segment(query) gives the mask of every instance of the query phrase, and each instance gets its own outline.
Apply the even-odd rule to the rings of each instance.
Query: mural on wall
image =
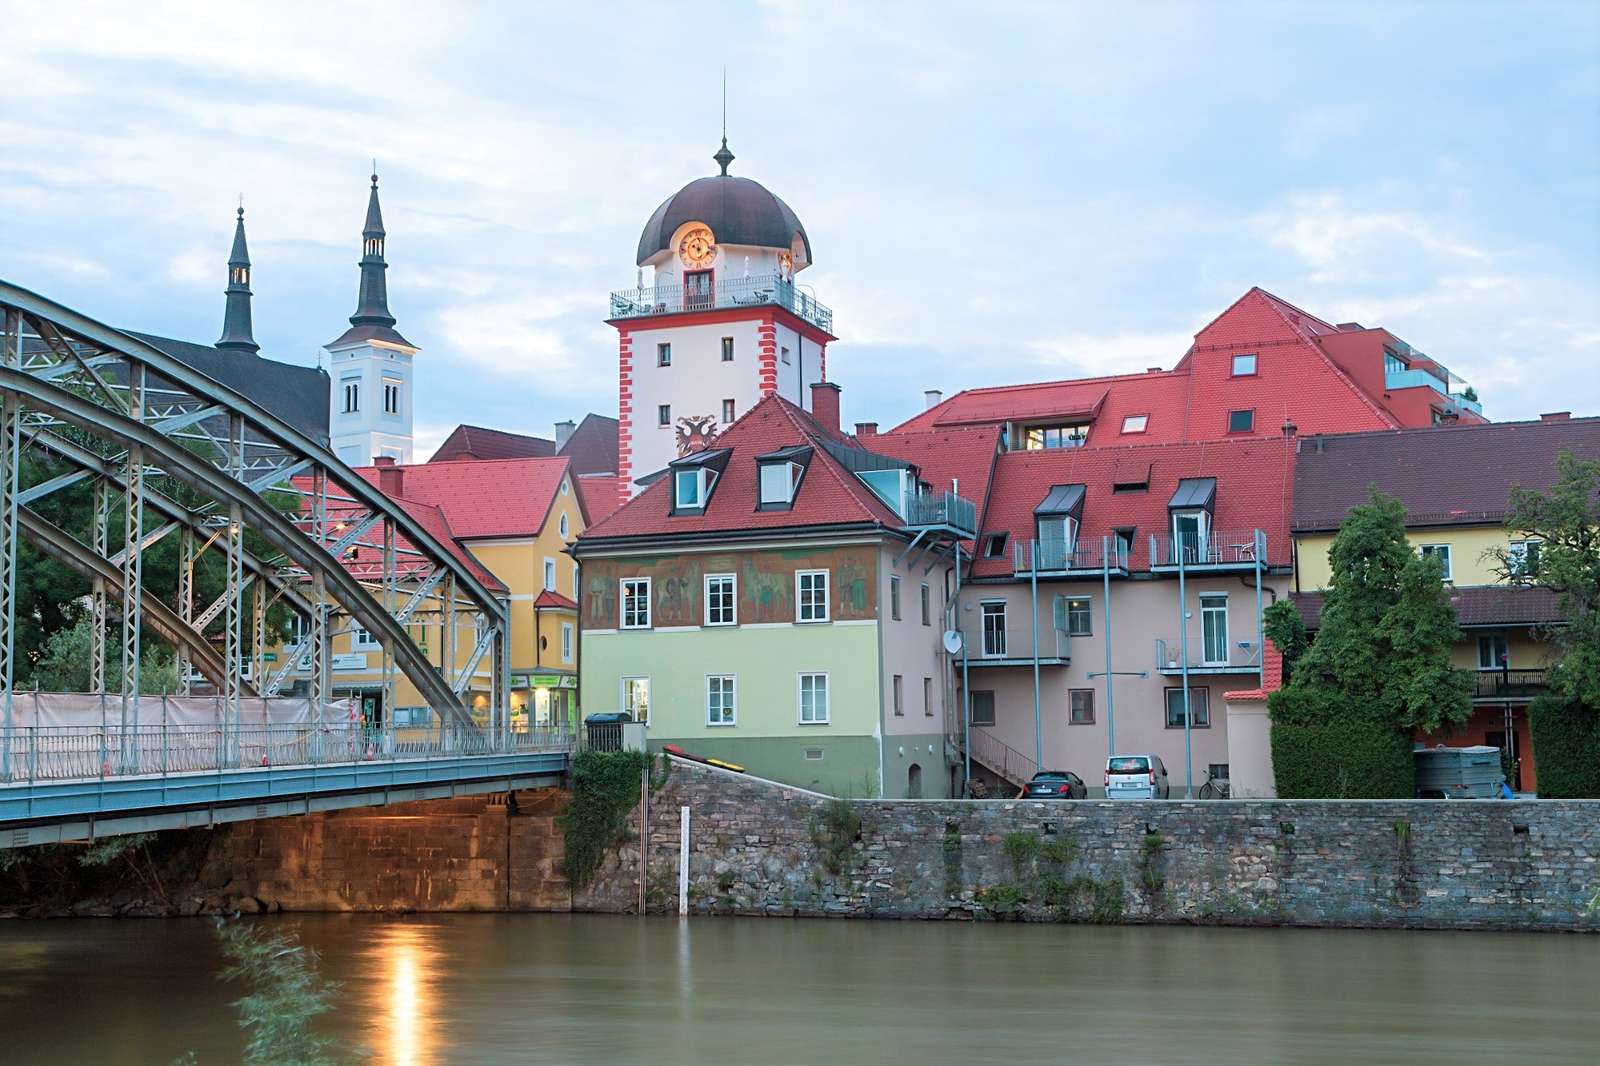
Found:
[[[830,571],[831,615],[834,620],[872,619],[877,615],[876,588],[877,547],[871,544],[819,548],[682,555],[637,556],[624,559],[589,559],[583,563],[582,627],[589,629],[609,629],[618,626],[619,582],[624,578],[651,577],[652,621],[654,627],[701,625],[705,574],[734,573],[738,581],[738,619],[741,624],[792,622],[795,618],[794,596],[796,571],[821,569]]]

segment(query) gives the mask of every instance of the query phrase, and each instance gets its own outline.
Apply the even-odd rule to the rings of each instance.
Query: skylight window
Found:
[[[1248,433],[1253,432],[1254,424],[1254,410],[1250,409],[1229,411],[1228,433]]]
[[[1148,421],[1148,415],[1143,414],[1125,416],[1122,423],[1121,430],[1122,434],[1137,434],[1146,432]]]
[[[984,548],[984,557],[989,558],[1003,558],[1007,537],[1007,532],[989,533]]]
[[[1232,358],[1232,376],[1254,376],[1257,372],[1257,353],[1235,354]]]

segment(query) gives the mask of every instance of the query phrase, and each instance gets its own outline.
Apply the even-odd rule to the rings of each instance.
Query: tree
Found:
[[[1409,797],[1413,794],[1412,737],[1417,729],[1434,732],[1463,725],[1471,711],[1468,673],[1450,665],[1450,647],[1461,635],[1444,586],[1440,561],[1415,554],[1406,539],[1404,506],[1373,488],[1366,503],[1350,509],[1329,551],[1331,576],[1316,637],[1294,660],[1293,674],[1286,686],[1269,697],[1275,772],[1279,794],[1286,797],[1367,796]],[[1291,644],[1296,637],[1280,612],[1274,626]]]
[[[1509,581],[1548,589],[1556,594],[1561,617],[1558,623],[1542,627],[1542,633],[1553,645],[1553,660],[1546,674],[1547,692],[1530,703],[1529,718],[1534,747],[1539,757],[1539,794],[1552,797],[1600,797],[1600,460],[1579,459],[1567,451],[1556,457],[1556,482],[1546,491],[1512,487],[1505,526],[1515,539],[1533,544],[1490,550],[1498,572]]]
[[[1292,675],[1294,666],[1310,643],[1309,634],[1298,609],[1289,600],[1280,600],[1263,611],[1263,627],[1265,634],[1279,651],[1282,657],[1285,683]]]
[[[34,666],[32,682],[41,692],[89,692],[91,647],[94,621],[88,613],[81,612],[76,621],[68,627],[59,629],[48,636]],[[175,655],[165,647],[152,642],[141,645],[139,690],[144,694],[172,693],[178,691]],[[119,624],[106,635],[106,683],[109,690],[118,689],[122,663]]]

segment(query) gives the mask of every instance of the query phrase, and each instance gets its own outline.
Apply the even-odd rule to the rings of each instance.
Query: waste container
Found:
[[[623,749],[623,724],[632,722],[632,716],[625,712],[598,712],[586,716],[585,721],[587,736],[587,746],[589,750],[604,751],[619,751]]]
[[[1478,746],[1418,748],[1414,751],[1417,796],[1428,798],[1494,798],[1501,795],[1500,785],[1503,778],[1499,748],[1491,746]]]

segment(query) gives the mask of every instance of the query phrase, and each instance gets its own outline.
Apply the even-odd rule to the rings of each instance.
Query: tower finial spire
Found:
[[[396,323],[387,306],[384,248],[386,236],[381,215],[376,164],[374,159],[371,177],[372,183],[363,234],[363,253],[360,263],[360,286],[357,310],[350,320],[353,326],[370,325],[391,327]]]
[[[723,71],[722,100],[723,107],[722,122],[722,135],[721,146],[712,158],[719,164],[721,176],[727,176],[729,164],[736,158],[728,148],[727,137],[726,108],[726,67]]]
[[[253,355],[259,351],[259,346],[253,339],[251,310],[250,263],[244,226],[243,196],[241,192],[237,209],[235,234],[228,264],[228,284],[225,290],[225,314],[222,334],[215,346],[219,349]]]

